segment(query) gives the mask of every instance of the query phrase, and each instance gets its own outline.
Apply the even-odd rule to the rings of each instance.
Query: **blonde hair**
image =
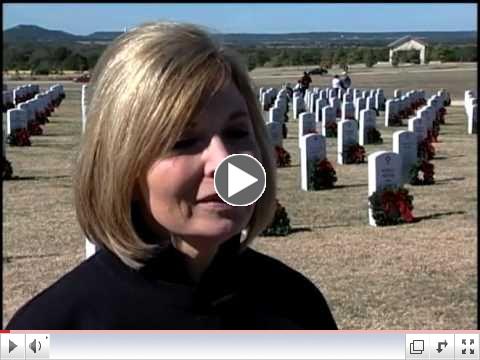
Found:
[[[275,210],[276,170],[262,115],[246,69],[233,54],[216,43],[205,31],[194,25],[162,22],[145,24],[120,36],[104,51],[93,72],[88,95],[89,103],[87,116],[88,120],[74,178],[74,192],[77,217],[83,232],[89,239],[113,252],[127,265],[134,268],[140,268],[162,244],[147,243],[139,234],[132,220],[132,207],[135,188],[153,161],[167,154],[196,114],[205,105],[205,101],[231,79],[246,101],[260,153],[259,161],[263,164],[267,174],[266,191],[256,203],[254,212],[248,226],[248,234],[243,244],[244,249],[270,222]]]

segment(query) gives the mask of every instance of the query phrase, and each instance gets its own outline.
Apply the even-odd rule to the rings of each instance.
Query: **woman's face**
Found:
[[[259,158],[259,150],[254,134],[246,102],[235,85],[229,82],[207,104],[194,120],[193,125],[187,129],[168,157],[155,161],[146,174],[146,188],[143,195],[148,209],[156,224],[157,229],[164,228],[171,233],[184,239],[190,239],[189,243],[199,250],[214,248],[246,227],[254,211],[254,204],[245,207],[228,205],[219,198],[214,189],[214,173],[217,166],[226,156],[236,153],[247,154]]]

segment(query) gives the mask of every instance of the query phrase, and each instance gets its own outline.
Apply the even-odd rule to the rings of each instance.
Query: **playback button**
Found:
[[[25,334],[13,334],[10,333],[6,334],[1,334],[1,359],[9,360],[12,359],[25,359]]]

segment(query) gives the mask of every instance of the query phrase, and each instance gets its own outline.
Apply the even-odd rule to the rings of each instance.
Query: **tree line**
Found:
[[[346,65],[362,63],[371,68],[378,62],[387,62],[389,55],[388,47],[365,47],[353,46],[351,47],[304,47],[300,48],[284,47],[238,47],[234,48],[243,59],[249,70],[259,67],[304,66],[320,66],[328,69],[335,65],[343,67]],[[3,70],[13,71],[17,70],[30,71],[32,75],[62,74],[65,70],[81,71],[92,70],[106,45],[75,44],[49,45],[35,43],[17,44],[4,43]],[[459,62],[477,62],[477,45],[452,46],[448,45],[434,45],[427,48],[426,61]],[[419,53],[415,51],[397,52],[394,58],[394,66],[401,62],[419,63]]]

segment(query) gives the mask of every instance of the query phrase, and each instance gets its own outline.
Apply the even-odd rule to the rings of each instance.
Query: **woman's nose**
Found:
[[[205,170],[205,174],[213,178],[215,170],[220,163],[228,156],[232,154],[229,150],[224,142],[219,135],[213,135],[208,146],[204,152]]]

